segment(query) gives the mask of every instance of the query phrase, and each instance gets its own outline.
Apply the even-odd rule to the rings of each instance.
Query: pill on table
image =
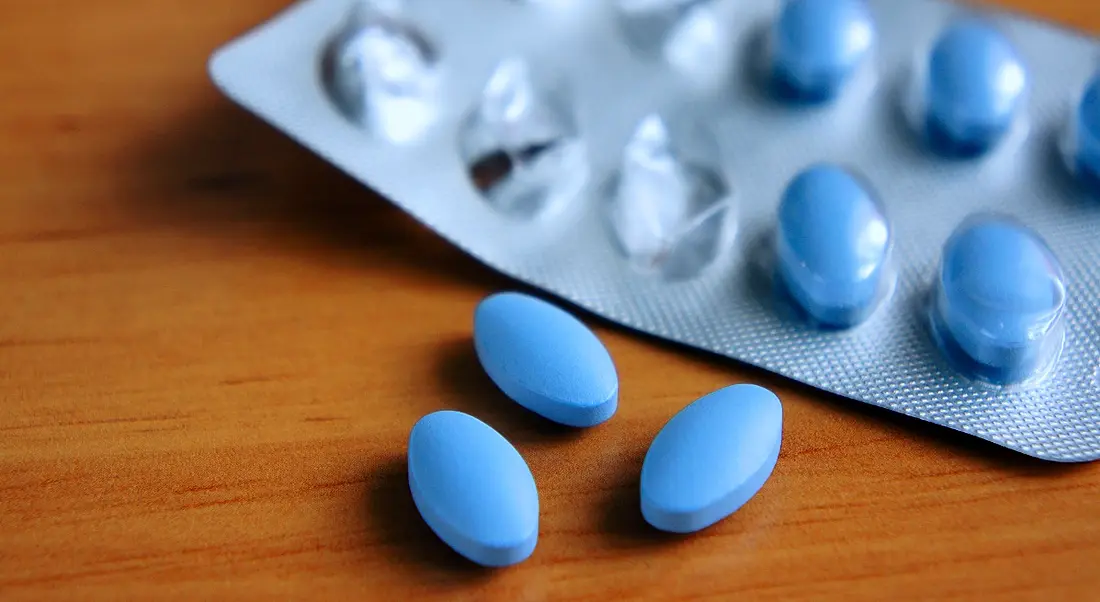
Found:
[[[970,157],[983,153],[1002,139],[1011,126],[1027,87],[1027,72],[1015,49],[1007,38],[994,27],[979,20],[971,18],[958,21],[947,28],[935,42],[928,61],[925,87],[925,131],[934,148],[948,154]]]
[[[822,101],[835,97],[853,73],[865,59],[874,43],[875,30],[871,14],[863,0],[789,0],[784,5],[774,25],[772,36],[773,76],[781,92],[805,100]]]
[[[862,182],[842,167],[817,163],[795,176],[784,192],[779,209],[776,239],[777,273],[793,299],[815,320],[825,326],[836,327],[850,326],[865,318],[874,307],[879,294],[884,268],[891,246],[891,229],[882,206]]]
[[[1100,187],[1100,73],[1096,73],[1089,82],[1074,114],[1075,142],[1076,146],[1074,153],[1075,168],[1082,178],[1094,185]]]
[[[1043,240],[1033,231],[1012,218],[995,215],[981,215],[967,219],[949,238],[943,250],[934,310],[935,326],[942,342],[958,347],[975,365],[977,375],[988,380],[1007,383],[1024,378],[1036,368],[1049,348],[1044,345],[1055,332],[1066,303],[1065,283],[1059,261]]]
[[[594,426],[607,420],[617,411],[618,379],[616,370],[608,351],[591,330],[569,313],[545,301],[521,293],[507,292],[492,295],[481,302],[475,311],[474,340],[477,355],[488,376],[507,396],[529,410],[561,424],[577,427]]]
[[[743,384],[720,389],[697,400],[676,414],[658,433],[645,457],[641,475],[641,510],[646,521],[660,530],[679,533],[695,532],[713,524],[735,512],[756,494],[771,475],[778,458],[782,436],[782,404],[773,393],[759,386]]]
[[[408,446],[408,466],[409,484],[416,507],[430,528],[450,547],[473,562],[489,567],[501,567],[519,563],[531,555],[537,543],[539,516],[539,501],[535,482],[527,465],[515,448],[495,430],[476,418],[457,411],[440,411],[422,417],[411,430]]]

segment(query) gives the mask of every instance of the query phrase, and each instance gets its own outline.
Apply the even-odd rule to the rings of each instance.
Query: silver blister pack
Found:
[[[929,0],[867,0],[859,14],[849,12],[855,1],[820,0],[784,30],[777,25],[792,5],[815,0],[535,0],[394,1],[304,0],[217,51],[209,64],[213,80],[231,99],[393,202],[453,244],[496,270],[626,327],[751,364],[817,388],[967,433],[1038,458],[1074,463],[1100,458],[1100,203],[1094,196],[1093,106],[1085,101],[1100,58],[1095,40],[1020,16]],[[797,204],[797,200],[842,197],[860,192],[864,205]],[[952,56],[944,32],[978,23],[986,32],[959,30]],[[1007,42],[1018,62],[988,42],[990,30]],[[825,21],[843,29],[841,39],[812,29]],[[958,78],[967,69],[995,69],[989,78]],[[854,233],[854,243],[835,240],[838,231]],[[836,173],[809,173],[818,165]]]

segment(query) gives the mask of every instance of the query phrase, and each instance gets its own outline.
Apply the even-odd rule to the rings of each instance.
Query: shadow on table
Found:
[[[501,287],[506,279],[453,247],[374,192],[251,115],[222,99],[190,111],[174,122],[164,124],[163,131],[138,145],[127,158],[133,208],[128,209],[136,218],[153,227],[191,231],[233,245],[244,239],[253,246],[270,247],[272,254],[290,254],[332,265],[369,266],[376,270],[389,267],[407,272],[428,272],[431,276],[482,288]]]
[[[630,473],[636,475],[626,483],[608,492],[602,511],[600,528],[613,548],[648,548],[669,547],[685,543],[692,536],[668,533],[657,530],[646,522],[641,512],[639,494],[641,458],[639,458],[636,471]]]
[[[424,581],[440,581],[466,585],[491,579],[497,571],[481,567],[459,555],[440,540],[420,517],[409,490],[407,466],[403,457],[389,461],[368,475],[363,521],[369,534],[378,536],[392,565],[412,568]]]

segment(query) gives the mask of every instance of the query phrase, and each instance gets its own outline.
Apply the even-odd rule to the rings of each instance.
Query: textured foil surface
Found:
[[[879,34],[871,62],[839,101],[825,108],[794,108],[770,101],[753,81],[762,36],[778,7],[772,0],[718,1],[708,8],[721,28],[679,64],[634,50],[628,43],[611,2],[572,0],[523,3],[504,0],[409,2],[407,17],[438,52],[438,112],[435,122],[417,139],[396,144],[353,124],[334,105],[324,83],[321,57],[348,14],[348,0],[304,0],[218,50],[209,63],[212,80],[231,99],[402,208],[441,236],[490,267],[626,327],[754,365],[817,388],[977,436],[1033,457],[1076,463],[1100,458],[1100,289],[1100,206],[1067,171],[1058,144],[1082,87],[1097,68],[1100,47],[1087,37],[1012,13],[983,13],[1013,41],[1030,71],[1031,83],[1024,113],[1009,139],[990,156],[974,161],[946,160],[925,152],[903,116],[914,64],[950,19],[977,9],[930,0],[869,0]],[[973,380],[949,367],[928,331],[927,301],[944,241],[965,217],[981,210],[1012,214],[1043,236],[1062,262],[1067,285],[1064,350],[1052,371],[1040,380],[1002,388]],[[785,185],[802,168],[825,160],[849,165],[870,182],[886,207],[894,232],[895,287],[868,321],[847,331],[820,330],[783,314],[761,276],[761,252],[774,229],[776,209]],[[605,222],[602,180],[613,170],[638,122],[654,111],[689,118],[715,138],[714,159],[733,191],[731,235],[717,258],[693,277],[676,279],[635,268],[616,247]],[[534,70],[567,80],[592,176],[576,198],[547,214],[524,220],[496,211],[472,183],[457,142],[463,122],[502,58],[524,56]]]

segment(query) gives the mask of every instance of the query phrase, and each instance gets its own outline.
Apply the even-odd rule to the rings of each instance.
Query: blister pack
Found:
[[[1100,459],[1100,200],[1100,80],[1096,79],[1100,46],[1092,39],[1020,16],[929,0],[534,0],[394,1],[304,0],[219,50],[211,60],[212,79],[230,98],[392,201],[454,244],[491,267],[624,326],[760,367],[817,388],[974,435],[1035,457],[1068,463]]]

